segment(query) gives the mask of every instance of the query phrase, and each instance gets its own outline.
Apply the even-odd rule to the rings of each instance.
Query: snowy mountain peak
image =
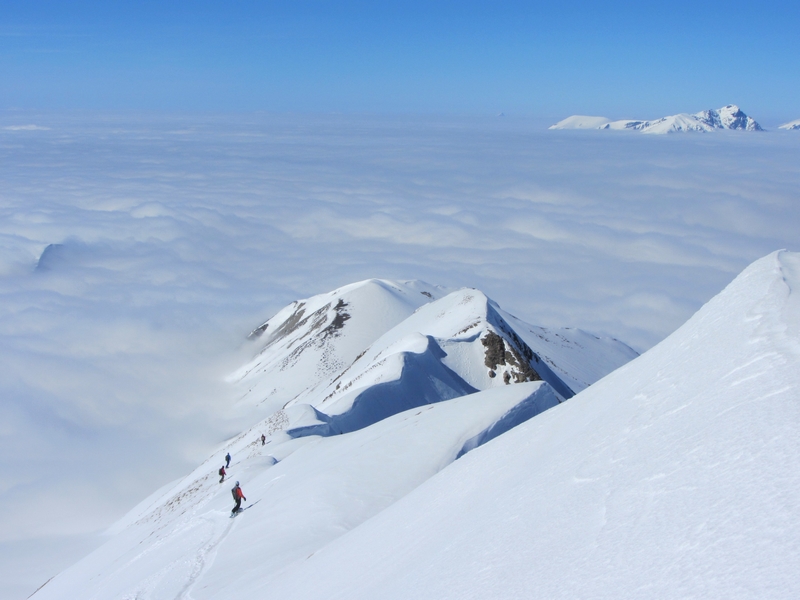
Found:
[[[286,435],[295,439],[313,436],[333,436],[367,428],[399,412],[491,389],[544,380],[560,400],[567,399],[638,354],[614,339],[602,339],[577,329],[549,329],[530,325],[507,313],[478,289],[465,288],[446,294],[443,289],[416,282],[370,280],[290,304],[270,320],[259,339],[260,352],[229,379],[242,390],[241,408],[255,408],[261,420],[253,427],[270,435]]]
[[[327,424],[326,432],[364,426],[406,407],[406,398],[425,403],[512,383],[545,380],[565,399],[636,355],[630,348],[618,342],[596,338],[578,330],[549,330],[532,326],[506,314],[480,291],[466,288],[447,294],[444,289],[419,282],[395,282],[383,280],[368,280],[288,305],[250,335],[260,347],[258,354],[228,379],[241,389],[241,405],[255,407],[269,415],[275,411],[298,405],[310,405],[315,411],[296,410],[280,421],[286,430]],[[392,394],[376,393],[374,387],[391,382]]]
[[[139,505],[109,531],[112,541],[36,592],[38,598],[69,597],[167,599],[182,597],[228,597],[227,588],[255,576],[273,581],[282,571],[326,546],[413,491],[452,462],[568,398],[637,355],[617,340],[602,339],[576,329],[550,329],[530,325],[507,313],[479,290],[466,288],[451,292],[418,281],[404,282],[371,279],[289,304],[250,333],[256,355],[229,379],[242,390],[241,411],[252,417],[251,426],[226,442],[189,475],[163,488]],[[247,499],[245,514],[230,521],[231,493],[219,470],[229,452],[233,457],[226,475],[241,482]],[[240,558],[235,548],[249,548],[259,545],[257,565]]]
[[[800,454],[797,390],[800,385],[800,298],[800,255],[783,252],[758,260],[668,339],[578,396],[532,419],[443,470],[422,487],[330,547],[291,568],[270,591],[273,595],[312,598],[455,600],[461,598],[707,598],[798,598],[800,582],[796,576],[800,522],[796,510],[800,473],[794,466]],[[252,595],[257,587],[235,587],[238,595]]]
[[[800,119],[798,119],[793,121],[783,124],[779,126],[780,129],[789,130],[800,130]]]
[[[548,129],[591,129],[614,130],[629,130],[652,134],[663,134],[681,132],[709,132],[723,129],[753,131],[763,131],[760,125],[753,119],[744,113],[738,106],[731,104],[716,110],[711,109],[693,114],[684,113],[663,117],[654,121],[644,120],[624,120],[612,121],[604,117],[585,117],[577,116],[569,117],[553,125]]]
[[[563,398],[569,398],[586,385],[581,383],[579,374],[566,365],[568,354],[582,350],[577,344],[558,347],[567,337],[562,337],[542,343],[542,338],[531,335],[537,329],[518,322],[515,329],[497,305],[478,290],[465,288],[423,305],[405,320],[390,329],[357,356],[353,362],[312,395],[299,396],[286,404],[284,428],[291,436],[332,435],[364,428],[395,413],[422,405],[434,403],[483,390],[514,384],[544,380]],[[619,365],[632,357],[630,349],[617,343],[615,359]],[[588,344],[596,355],[600,352],[597,342]],[[535,350],[525,341],[526,337],[539,344]],[[314,410],[297,409],[297,405],[310,405]],[[587,357],[586,363],[597,363]]]
[[[353,362],[358,355],[388,329],[405,319],[421,306],[445,294],[444,289],[418,281],[394,281],[371,279],[344,286],[333,291],[293,302],[251,332],[248,337],[261,347],[256,356],[229,377],[229,381],[238,383],[247,390],[242,395],[242,401],[271,412],[300,397],[308,394]],[[302,372],[304,377],[297,377],[297,372]]]
[[[781,251],[756,261],[666,340],[566,402],[548,382],[547,370],[573,383],[597,373],[603,358],[625,356],[621,344],[572,330],[554,330],[526,325],[476,290],[464,289],[431,300],[378,335],[338,377],[352,386],[330,398],[336,409],[319,408],[334,381],[304,396],[308,403],[296,402],[263,421],[225,443],[191,474],[153,494],[117,524],[108,543],[42,586],[32,597],[38,600],[70,598],[163,600],[253,597],[454,600],[461,598],[705,598],[798,597],[797,559],[800,524],[796,509],[800,487],[797,391],[800,385],[800,255]],[[380,281],[313,297],[297,323],[326,305],[325,318],[309,336],[320,334],[337,318],[339,299],[346,303],[350,317],[325,340],[348,341],[357,323],[370,324],[361,293],[376,293],[392,306],[415,286]],[[241,515],[232,515],[231,485],[217,474],[227,451],[233,456],[227,477],[240,481],[246,498]],[[543,381],[499,382],[487,373],[510,364],[524,378],[536,379],[521,366],[525,361]],[[289,354],[307,339],[295,337],[313,318],[268,346]],[[286,367],[298,378],[316,385],[302,361]],[[274,323],[278,328],[300,312],[295,302]],[[281,420],[310,422],[294,436]],[[276,378],[280,370],[248,377]]]
[[[717,110],[708,110],[699,112],[694,115],[699,121],[706,124],[713,129],[725,129],[755,131],[764,131],[761,127],[755,120],[748,116],[736,105],[728,105]]]

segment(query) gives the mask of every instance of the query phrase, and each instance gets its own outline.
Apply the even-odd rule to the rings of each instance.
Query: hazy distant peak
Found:
[[[654,120],[634,120],[628,119],[613,121],[604,117],[589,117],[576,115],[565,119],[553,125],[548,129],[593,129],[616,130],[635,130],[643,133],[660,134],[691,131],[706,132],[723,129],[754,131],[763,131],[762,127],[752,118],[745,114],[738,106],[731,104],[715,110],[711,109],[692,114],[684,113],[664,117]]]
[[[760,125],[753,119],[744,113],[738,106],[731,104],[716,110],[708,110],[697,113],[693,116],[715,129],[732,129],[752,131],[763,131]]]
[[[610,119],[603,117],[593,116],[573,115],[549,127],[549,129],[599,129],[609,123]]]

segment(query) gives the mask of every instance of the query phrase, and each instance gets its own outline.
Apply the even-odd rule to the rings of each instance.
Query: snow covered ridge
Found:
[[[347,434],[290,436],[280,424],[263,446],[259,438],[269,423],[292,419],[294,403],[230,441],[191,474],[147,499],[116,526],[108,543],[47,583],[32,596],[37,600],[70,598],[163,600],[267,597],[319,600],[330,598],[403,600],[606,598],[799,598],[800,480],[800,409],[800,254],[780,251],[755,262],[665,341],[564,402],[546,380],[512,382],[400,412]],[[402,379],[390,357],[405,352],[446,362],[432,342],[463,368],[476,353],[491,363],[500,358],[500,347],[489,331],[503,339],[506,367],[514,356],[499,318],[522,338],[522,325],[472,289],[437,295],[418,282],[399,283],[373,280],[304,301],[311,310],[292,323],[317,323],[280,352],[287,355],[317,334],[323,349],[347,341],[349,324],[368,321],[355,304],[360,293],[390,293],[415,305],[412,291],[428,298],[414,312],[378,336],[352,365],[369,356],[373,370]],[[243,483],[246,512],[230,519],[230,483],[219,484],[216,472],[226,451],[234,456],[228,476]],[[486,321],[448,338],[436,337],[463,319],[484,316]],[[589,350],[572,355],[566,350],[576,343],[554,344],[558,358],[598,358]],[[273,318],[263,334],[298,315],[298,304]],[[492,339],[487,346],[468,340],[473,329]],[[536,329],[543,349],[558,335]],[[316,403],[332,382],[303,397]],[[262,358],[284,337],[262,342]],[[240,378],[241,384],[258,372],[257,362]],[[312,343],[304,347],[299,356],[320,347]],[[341,327],[330,333],[338,314]]]
[[[292,303],[259,327],[249,336],[261,347],[254,358],[230,377],[242,391],[241,404],[271,414],[280,409],[288,420],[281,426],[298,434],[339,433],[360,428],[405,409],[513,383],[544,380],[566,399],[636,356],[635,352],[618,340],[602,339],[577,329],[549,329],[530,325],[509,314],[478,290],[464,289],[452,292],[417,281],[399,282],[374,279],[352,284],[325,294]]]
[[[639,131],[643,133],[662,134],[681,132],[709,132],[722,129],[752,131],[763,131],[762,127],[753,119],[746,115],[737,105],[728,105],[717,110],[707,110],[692,114],[685,113],[664,117],[653,121],[645,120],[624,120],[612,121],[604,117],[571,116],[553,125],[548,129],[583,129],[624,130]]]
[[[37,591],[35,598],[91,597],[156,599],[228,597],[231,583],[271,579],[392,505],[451,463],[561,402],[637,355],[626,344],[573,329],[550,329],[529,325],[507,313],[476,289],[450,291],[416,281],[367,280],[291,304],[250,333],[257,355],[230,378],[243,392],[239,407],[265,417],[221,447],[193,472],[144,500],[109,531],[112,540]],[[228,471],[229,481],[239,480],[247,497],[245,514],[230,519],[230,483],[220,482],[218,471],[227,452],[234,456]]]
[[[800,518],[795,508],[800,500],[800,451],[798,395],[800,376],[800,254],[783,251],[758,260],[662,343],[569,401],[530,420],[460,460],[366,524],[289,570],[269,591],[279,597],[290,592],[297,598],[401,599],[518,598],[698,598],[702,599],[799,598]],[[236,587],[232,591],[245,595],[256,588]]]
[[[800,130],[800,119],[798,119],[793,121],[783,124],[779,126],[779,129],[790,130]]]

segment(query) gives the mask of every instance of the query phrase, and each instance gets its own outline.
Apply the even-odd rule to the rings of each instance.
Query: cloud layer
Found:
[[[797,136],[731,133],[663,138],[548,131],[538,121],[327,116],[36,115],[24,116],[37,126],[0,125],[0,449],[8,459],[0,478],[0,548],[41,536],[73,536],[101,529],[149,491],[184,472],[237,427],[223,375],[247,355],[246,333],[288,302],[367,277],[418,278],[443,285],[478,287],[514,314],[534,324],[575,326],[616,337],[643,351],[671,332],[751,261],[782,246],[797,250],[800,141]]]

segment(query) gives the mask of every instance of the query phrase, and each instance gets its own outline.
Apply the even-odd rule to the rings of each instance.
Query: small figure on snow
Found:
[[[264,434],[262,434],[261,437],[262,446],[266,444],[265,443],[266,438]]]
[[[229,468],[231,457],[230,453],[227,453],[225,459],[226,459],[226,463],[225,467],[228,468]]]
[[[232,516],[236,515],[239,512],[241,512],[241,504],[242,500],[246,500],[246,498],[241,490],[239,482],[237,481],[231,491],[233,498],[235,501],[235,505],[232,511]]]
[[[224,481],[226,473],[225,468],[225,466],[223,466],[219,469],[218,473],[221,477],[220,482],[221,483]]]

